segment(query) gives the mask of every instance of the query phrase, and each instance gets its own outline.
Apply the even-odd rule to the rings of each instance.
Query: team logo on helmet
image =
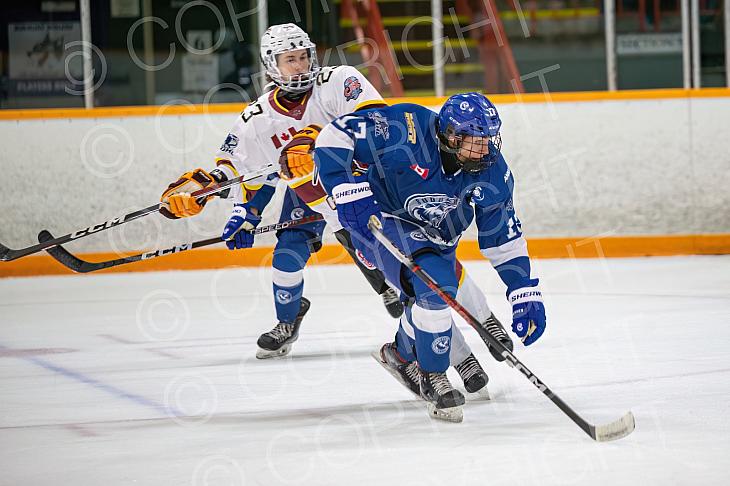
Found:
[[[449,212],[458,207],[459,200],[458,197],[450,197],[444,194],[414,194],[407,199],[405,203],[405,207],[408,213],[418,220],[428,224],[434,227],[438,227],[443,221]]]
[[[344,95],[347,101],[353,100],[357,99],[362,92],[363,91],[361,83],[356,76],[349,76],[344,82]]]
[[[468,102],[464,101],[460,103],[460,109],[462,110],[466,110],[470,108],[470,106]]]

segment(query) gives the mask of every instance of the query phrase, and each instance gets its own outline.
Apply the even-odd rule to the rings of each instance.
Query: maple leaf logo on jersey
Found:
[[[428,177],[429,169],[420,167],[418,164],[413,164],[410,166],[410,170],[411,169],[418,174],[421,178],[425,180]]]
[[[414,194],[405,201],[405,210],[416,219],[436,228],[443,222],[449,212],[458,207],[459,198],[455,197],[450,197],[444,194]]]
[[[363,91],[361,82],[359,80],[356,76],[349,76],[344,82],[344,95],[347,101],[353,100],[357,99],[362,92]]]
[[[297,131],[294,127],[289,127],[288,132],[284,132],[280,135],[275,135],[277,134],[271,136],[272,143],[273,143],[276,149],[280,149],[290,138],[296,135]]]

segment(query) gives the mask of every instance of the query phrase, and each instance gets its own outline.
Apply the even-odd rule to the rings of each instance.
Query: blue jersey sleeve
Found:
[[[356,112],[336,119],[324,128],[317,139],[314,156],[318,176],[328,194],[332,194],[332,189],[340,184],[353,183],[359,183],[366,180],[361,169],[378,162],[378,151],[382,149],[379,138],[374,136],[374,127],[371,119]]]
[[[478,233],[478,241],[481,252],[492,264],[507,287],[507,294],[518,288],[536,286],[539,281],[535,278],[531,278],[531,267],[526,242],[522,234],[521,223],[514,209],[513,196],[514,179],[501,155],[497,167],[500,174],[504,173],[506,186],[501,189],[503,197],[498,201],[486,206],[475,204],[475,214]]]

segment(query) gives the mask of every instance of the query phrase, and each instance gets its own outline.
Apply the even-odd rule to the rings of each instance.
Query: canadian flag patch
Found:
[[[271,136],[271,139],[276,149],[280,149],[283,145],[282,140],[286,143],[291,139],[289,138],[295,136],[298,131],[294,128],[289,126],[288,132],[283,132],[280,134]]]
[[[410,170],[411,169],[418,174],[421,178],[425,180],[428,177],[429,169],[420,167],[418,164],[414,164],[410,166]]]

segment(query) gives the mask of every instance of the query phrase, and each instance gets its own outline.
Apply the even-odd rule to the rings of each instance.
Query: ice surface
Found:
[[[549,320],[547,334],[531,348],[516,346],[515,354],[580,414],[593,423],[610,422],[631,409],[636,417],[637,431],[618,442],[594,443],[516,371],[492,359],[475,333],[459,320],[466,338],[490,375],[491,401],[468,401],[461,425],[429,420],[425,407],[370,358],[370,352],[392,337],[396,326],[353,265],[307,268],[305,293],[313,303],[290,359],[261,361],[254,359],[256,337],[274,324],[269,269],[231,268],[218,271],[74,276],[1,280],[0,295],[0,485],[159,485],[386,484],[410,485],[729,484],[730,437],[730,256],[699,257],[591,260],[536,260],[541,277]],[[483,285],[495,312],[507,322],[509,314],[503,287],[486,261],[465,264],[474,278]]]

